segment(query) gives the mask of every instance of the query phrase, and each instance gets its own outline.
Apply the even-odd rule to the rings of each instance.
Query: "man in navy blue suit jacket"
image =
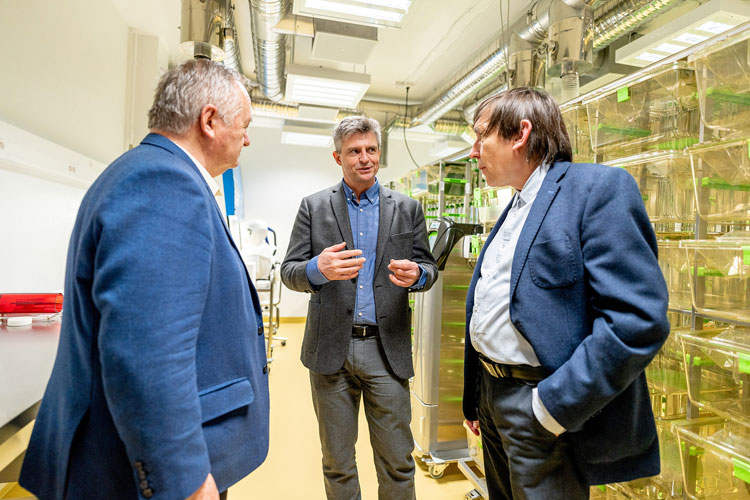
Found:
[[[571,145],[556,102],[543,91],[518,87],[485,100],[477,109],[474,122],[477,139],[471,153],[490,186],[511,186],[518,190],[490,233],[477,263],[467,296],[464,414],[471,429],[482,434],[486,476],[490,499],[588,499],[589,485],[616,482],[657,474],[660,468],[657,437],[644,370],[668,336],[667,291],[657,261],[657,242],[635,181],[625,170],[598,165],[572,163]]]
[[[261,311],[258,298],[215,199],[215,184],[212,178],[237,165],[241,149],[249,144],[246,129],[251,119],[250,99],[239,74],[215,62],[192,60],[166,73],[160,80],[149,116],[150,133],[141,144],[114,161],[91,186],[81,204],[69,246],[65,283],[65,305],[56,362],[43,399],[24,462],[20,483],[42,499],[219,499],[219,494],[257,467],[266,457],[268,445],[268,384]]]

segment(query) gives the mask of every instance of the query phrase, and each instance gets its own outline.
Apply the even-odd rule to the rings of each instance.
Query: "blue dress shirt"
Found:
[[[364,266],[359,272],[356,283],[356,294],[353,324],[362,325],[377,325],[376,316],[373,284],[374,280],[376,253],[379,224],[379,200],[380,186],[377,180],[375,184],[363,193],[358,201],[355,193],[346,183],[342,181],[347,203],[349,219],[353,238],[354,248],[362,251],[361,257],[365,258]],[[314,256],[306,265],[306,272],[311,284],[315,286],[321,286],[329,281],[318,269],[318,256]],[[411,289],[416,290],[422,288],[426,281],[426,272],[420,267],[420,278]]]

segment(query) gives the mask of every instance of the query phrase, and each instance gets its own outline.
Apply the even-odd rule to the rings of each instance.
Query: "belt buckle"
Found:
[[[502,378],[502,374],[499,373],[496,369],[494,365],[489,363],[482,359],[480,359],[480,361],[488,372],[494,377],[497,378]]]

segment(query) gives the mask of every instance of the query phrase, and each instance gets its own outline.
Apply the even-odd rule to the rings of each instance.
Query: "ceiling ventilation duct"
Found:
[[[210,59],[219,61],[223,60],[225,56],[223,48],[224,44],[224,32],[228,4],[228,0],[183,0],[181,9],[180,48],[182,52],[191,57]]]
[[[561,0],[554,3],[550,10],[551,23],[547,38],[540,48],[547,56],[547,73],[551,76],[561,78],[561,102],[565,102],[578,96],[579,92],[579,74],[589,72],[593,67],[593,11],[589,7],[579,8],[571,7]]]
[[[287,0],[274,0],[268,1],[250,0],[251,14],[252,35],[256,68],[256,76],[262,92],[266,97],[274,101],[282,100],[285,86],[286,35],[275,33],[272,29],[284,16],[288,8]]]
[[[538,53],[537,48],[534,44],[521,38],[518,34],[512,32],[510,43],[510,56],[508,64],[508,85],[510,88],[525,87],[543,87],[545,80],[544,66],[545,62],[544,58]]]
[[[623,0],[614,4],[606,4],[605,9],[598,9],[594,12],[593,39],[593,49],[597,51],[607,46],[617,39],[678,4],[680,0]],[[423,123],[431,123],[459,105],[478,90],[492,82],[499,73],[504,71],[506,46],[502,46],[465,75],[441,95],[421,109],[412,121],[412,125]],[[510,31],[516,33],[523,39],[537,44],[543,40],[549,27],[549,10],[552,0],[539,0],[511,24]],[[602,3],[590,0],[559,0],[570,6],[583,5],[590,6]]]
[[[225,26],[223,29],[224,36],[223,45],[225,56],[223,60],[224,65],[235,70],[241,74],[243,73],[240,61],[239,50],[239,45],[237,42],[234,17],[234,9],[231,5],[226,12],[227,13]]]

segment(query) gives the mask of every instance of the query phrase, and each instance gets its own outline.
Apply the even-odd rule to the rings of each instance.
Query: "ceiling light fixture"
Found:
[[[336,20],[371,26],[400,27],[402,24],[411,4],[411,0],[294,0],[293,14],[319,18]]]
[[[358,73],[347,72],[329,69],[289,64],[287,68],[287,74],[285,100],[294,102],[341,108],[355,108],[370,86],[370,75]]]
[[[332,135],[332,127],[321,127],[312,125],[308,125],[287,121],[282,128],[281,144],[328,148],[332,148],[333,144]]]
[[[641,67],[646,66],[710,38],[744,22],[750,20],[750,9],[746,1],[738,0],[711,0],[671,21],[640,38],[618,49],[615,54],[615,59],[617,63]]]

